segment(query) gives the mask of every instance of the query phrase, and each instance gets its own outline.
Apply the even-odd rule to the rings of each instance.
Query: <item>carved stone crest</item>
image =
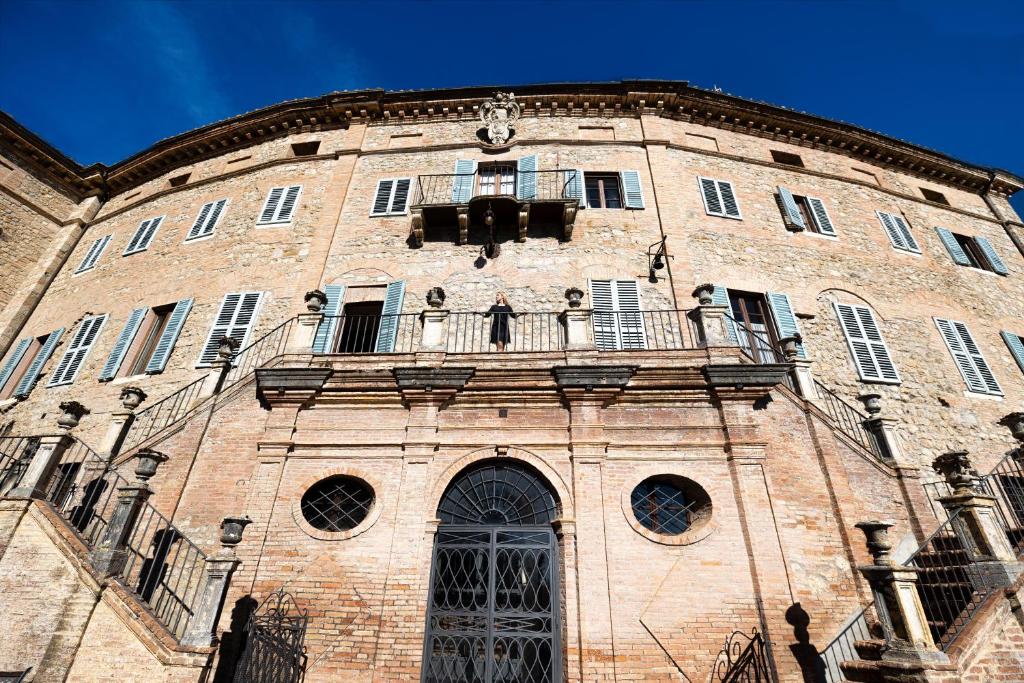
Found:
[[[487,136],[492,144],[506,144],[511,134],[511,128],[519,118],[521,113],[520,105],[515,101],[514,93],[497,92],[494,98],[481,104],[479,110],[481,119],[487,128]]]

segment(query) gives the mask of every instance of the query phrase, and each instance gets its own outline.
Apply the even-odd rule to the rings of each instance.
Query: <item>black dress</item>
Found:
[[[499,342],[510,343],[510,328],[509,318],[516,318],[517,315],[509,305],[502,305],[494,304],[484,315],[484,317],[492,317],[490,336],[490,343],[495,344]]]

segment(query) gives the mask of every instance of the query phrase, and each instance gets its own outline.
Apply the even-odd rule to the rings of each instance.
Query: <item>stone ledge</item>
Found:
[[[433,388],[463,388],[476,372],[474,367],[441,367],[437,368],[413,366],[408,367],[394,367],[392,371],[399,388],[417,388],[429,390]]]
[[[708,364],[701,370],[709,383],[715,387],[730,387],[743,388],[749,386],[773,386],[784,382],[793,365],[789,364]]]
[[[557,385],[562,388],[576,388],[583,387],[588,389],[596,387],[606,387],[621,388],[626,386],[636,371],[638,366],[566,366],[553,368]]]

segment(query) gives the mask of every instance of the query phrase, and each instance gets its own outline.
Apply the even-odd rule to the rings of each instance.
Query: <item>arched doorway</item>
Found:
[[[487,460],[466,469],[453,480],[442,497],[436,513],[441,521],[434,546],[429,595],[422,681],[428,683],[553,683],[561,679],[561,652],[559,630],[559,576],[556,540],[551,524],[557,515],[557,499],[548,485],[533,469],[516,462]]]

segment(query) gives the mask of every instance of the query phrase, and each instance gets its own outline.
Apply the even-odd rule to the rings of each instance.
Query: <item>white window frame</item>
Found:
[[[167,215],[161,215],[141,221],[135,232],[132,235],[122,255],[126,256],[142,252],[147,250],[154,239],[157,232],[163,224]],[[134,249],[131,249],[131,244],[142,232],[148,230],[153,221],[157,221],[157,225],[144,243],[142,242],[137,243]]]
[[[287,225],[292,223],[301,199],[303,191],[303,184],[298,185],[278,186],[269,188],[264,202],[259,212],[256,223],[257,227],[281,225]],[[284,200],[288,192],[294,188],[298,188],[298,192],[295,199],[294,206],[290,215],[285,219],[280,218],[284,204]],[[270,220],[263,221],[262,217],[266,210],[273,192],[273,190],[281,190],[281,196],[272,216]]]
[[[93,269],[109,244],[113,236],[109,234],[93,241],[88,250],[84,258],[74,272],[73,276],[87,272]]]
[[[189,228],[183,241],[187,243],[192,243],[212,238],[217,226],[226,213],[230,204],[230,198],[223,198],[204,203],[197,214],[196,221],[203,210],[209,205],[211,214],[213,209],[218,202],[223,201],[225,202],[221,211],[211,226],[210,223],[210,214],[208,214],[201,231],[196,237],[190,237],[195,221]]]
[[[743,220],[742,211],[739,204],[738,197],[735,188],[735,184],[728,180],[720,180],[704,176],[697,176],[698,187],[704,206],[707,215],[735,220]],[[711,181],[714,185],[718,199],[723,211],[719,213],[710,210],[702,181]],[[725,204],[721,189],[721,183],[729,183],[736,206],[737,215],[733,216],[725,213]]]
[[[840,329],[843,334],[855,368],[861,382],[872,384],[885,384],[898,385],[902,383],[902,379],[892,353],[891,349],[886,341],[877,317],[869,307],[853,304],[834,302],[833,306]],[[871,360],[878,372],[878,377],[866,377],[863,372],[854,343],[859,341],[865,345]],[[860,335],[855,340],[851,337],[844,323],[840,306],[846,306],[852,309],[854,320],[857,324]],[[874,344],[880,344],[884,349],[895,376],[894,380],[883,376],[882,364],[879,360]],[[872,340],[868,335],[860,315],[861,311],[866,312],[878,334],[879,340]]]
[[[370,217],[396,216],[407,215],[414,189],[414,179],[411,177],[397,177],[395,178],[384,178],[377,181],[371,202]],[[380,191],[381,183],[390,182],[392,183],[388,201],[387,211],[382,212],[374,212],[374,207]],[[396,211],[394,205],[396,191],[398,182],[402,180],[409,180],[409,187],[404,206],[401,211]]]
[[[876,215],[892,247],[898,251],[918,255],[922,254],[921,248],[916,236],[914,236],[908,223],[902,215],[894,213],[876,210]],[[894,241],[892,235],[886,227],[883,216],[887,216],[894,221],[899,233],[898,222],[902,222],[911,238],[915,244],[913,248],[909,243],[902,246]],[[904,242],[904,236],[900,232],[900,240]]]
[[[232,316],[232,321],[225,326],[229,328],[234,327],[238,317],[244,297],[249,294],[258,294],[259,297],[254,307],[250,323],[247,328],[246,333],[239,345],[238,351],[245,349],[250,340],[266,298],[266,291],[248,291],[230,292],[222,297],[217,307],[207,335],[199,351],[195,366],[199,368],[212,366],[212,363],[203,363],[203,355],[212,340],[217,324],[217,320],[228,296],[235,295],[240,295],[239,304]]]

